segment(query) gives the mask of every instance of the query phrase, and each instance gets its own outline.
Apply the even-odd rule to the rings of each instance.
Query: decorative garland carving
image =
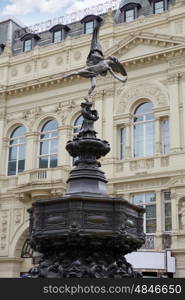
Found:
[[[164,90],[166,89],[162,89],[160,85],[154,83],[146,82],[147,83],[143,83],[136,85],[132,85],[128,87],[121,90],[119,89],[117,92],[118,97],[119,95],[120,100],[118,103],[116,111],[117,114],[128,112],[129,114],[129,109],[130,103],[132,100],[132,102],[136,101],[141,98],[147,99],[146,98],[153,100],[155,104],[157,102],[158,106],[168,105],[169,103],[169,97],[167,91]]]

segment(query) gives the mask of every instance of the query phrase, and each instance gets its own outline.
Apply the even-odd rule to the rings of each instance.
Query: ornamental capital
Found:
[[[177,84],[180,78],[181,78],[181,74],[179,73],[175,73],[177,74],[173,74],[169,75],[167,79],[169,84]]]

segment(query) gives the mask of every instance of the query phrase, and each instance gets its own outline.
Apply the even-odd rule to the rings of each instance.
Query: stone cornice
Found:
[[[176,176],[177,176],[181,175],[182,171],[185,175],[185,170],[174,170],[176,171],[171,170],[173,171],[168,171],[168,175],[165,170],[165,172],[155,172],[151,174],[147,173],[147,174],[142,176],[139,178],[135,175],[127,176],[127,178],[124,177],[110,178],[109,179],[109,184],[122,184],[123,186],[123,178],[124,178],[124,184],[129,183],[134,183],[134,182],[139,184],[142,182],[146,182],[147,179],[148,183],[150,180],[156,180],[154,181],[166,179],[167,182],[164,183],[165,187],[166,187],[168,181],[169,183],[171,178],[172,179]],[[168,155],[171,156],[172,154]],[[161,157],[163,157],[162,154]]]
[[[148,63],[155,63],[153,62],[158,61],[161,59],[167,61],[175,56],[185,54],[185,45],[179,45],[181,46],[177,46],[162,50],[158,51],[154,53],[148,54],[142,56],[134,57],[130,59],[124,60],[122,62],[125,66],[129,66],[141,64]]]
[[[49,76],[42,77],[38,79],[35,79],[7,86],[4,85],[0,86],[0,95],[1,97],[7,95],[15,95],[29,92],[33,92],[38,89],[52,87],[50,86],[55,86],[67,82],[65,83],[70,82],[74,80],[82,80],[81,76],[76,76],[68,78],[62,79],[61,73],[57,74],[56,74]],[[185,54],[185,45],[179,45],[181,46],[177,46],[170,48],[172,49],[164,49],[164,50],[149,54],[138,57],[130,58],[132,59],[123,60],[122,62],[126,67],[130,66],[134,66],[138,65],[143,64],[153,63],[162,59],[166,61],[176,56],[180,59],[182,54]]]

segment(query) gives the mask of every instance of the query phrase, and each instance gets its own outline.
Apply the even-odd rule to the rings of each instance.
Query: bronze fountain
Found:
[[[143,217],[144,209],[134,205],[119,197],[110,197],[107,193],[107,181],[104,173],[100,168],[100,163],[98,159],[107,154],[110,150],[110,146],[108,142],[97,138],[97,134],[94,129],[94,123],[98,118],[98,112],[92,109],[93,103],[89,101],[92,93],[96,85],[96,76],[106,76],[109,71],[116,79],[125,83],[127,79],[127,73],[119,61],[114,57],[104,58],[98,37],[101,22],[96,21],[96,25],[93,32],[90,52],[87,58],[87,67],[79,71],[65,75],[63,78],[76,75],[91,79],[91,86],[85,99],[81,106],[81,113],[84,120],[80,131],[76,137],[67,142],[66,149],[73,158],[77,158],[75,161],[75,166],[71,171],[67,183],[67,190],[65,195],[60,198],[40,200],[34,202],[29,210],[30,216],[30,221],[29,244],[34,251],[40,252],[41,258],[38,265],[34,267],[29,271],[30,277],[35,278],[114,278],[137,277],[141,276],[140,273],[134,271],[132,267],[126,260],[124,256],[140,248],[145,241],[145,236],[143,232]],[[116,73],[120,73],[124,77],[119,77]]]

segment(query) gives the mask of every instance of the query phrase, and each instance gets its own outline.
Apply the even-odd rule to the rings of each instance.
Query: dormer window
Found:
[[[89,21],[91,22],[86,22],[84,25],[84,32],[85,34],[92,33],[94,28],[94,21]]]
[[[124,15],[125,21],[125,22],[129,22],[134,20],[135,18],[135,10],[134,9],[130,9],[125,11],[125,17]]]
[[[54,26],[49,30],[52,34],[52,42],[55,43],[59,43],[64,40],[67,35],[67,34],[70,30],[70,28],[68,26],[60,24],[58,24]]]
[[[40,38],[37,34],[30,33],[26,33],[26,34],[22,36],[20,40],[23,41],[23,52],[27,52],[32,50],[36,44],[37,42]]]
[[[62,41],[62,31],[55,31],[57,32],[53,32],[53,43],[58,43]]]
[[[26,52],[32,50],[32,39],[29,39],[24,41],[23,51]]]
[[[82,25],[83,23],[84,25],[84,31],[83,29],[84,34],[88,34],[93,32],[94,28],[95,27],[97,23],[101,23],[102,22],[102,18],[98,16],[94,15],[89,15],[85,17],[81,20]]]
[[[168,9],[168,0],[154,0],[152,1],[153,7],[153,13],[156,14],[161,13]]]
[[[135,20],[139,15],[139,10],[141,7],[141,5],[137,3],[131,2],[133,3],[129,3],[121,7],[120,10],[122,14],[122,21],[125,22],[130,22]]]
[[[162,13],[165,9],[164,2],[163,0],[161,1],[156,1],[152,4],[154,4],[154,14]]]

